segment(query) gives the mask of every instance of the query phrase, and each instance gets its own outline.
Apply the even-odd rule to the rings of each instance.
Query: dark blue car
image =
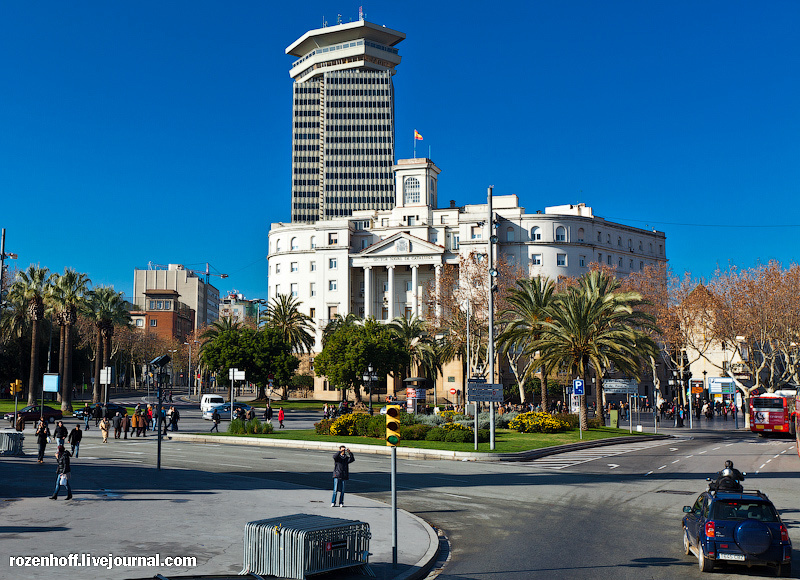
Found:
[[[686,514],[683,519],[684,539],[684,550],[686,554],[694,553],[698,558],[699,569],[703,572],[709,572],[719,563],[774,566],[778,576],[791,576],[791,560],[792,548],[787,529],[768,497],[760,491],[746,491],[739,493],[706,491],[699,496],[693,506],[684,506],[683,510]]]

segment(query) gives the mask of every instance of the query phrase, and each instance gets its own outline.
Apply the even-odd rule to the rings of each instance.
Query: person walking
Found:
[[[178,431],[178,425],[180,418],[180,414],[178,410],[173,405],[172,409],[172,413],[171,430],[174,431]]]
[[[219,425],[221,421],[221,418],[219,412],[215,407],[212,413],[212,422],[213,424],[210,433],[216,430],[219,434]]]
[[[108,436],[109,432],[110,424],[107,418],[103,417],[99,423],[99,427],[101,431],[103,439],[103,443],[108,443]]]
[[[279,429],[285,428],[284,427],[284,423],[285,413],[282,407],[279,407],[278,415],[279,425]]]
[[[58,421],[56,427],[53,432],[53,436],[56,440],[58,445],[64,446],[66,440],[68,435],[68,429],[64,426],[62,421]]]
[[[80,428],[80,424],[76,424],[74,428],[70,433],[68,437],[68,441],[71,446],[71,454],[77,458],[79,453],[79,448],[83,433]]]
[[[139,418],[139,413],[135,411],[131,418],[131,437],[135,435],[139,438],[138,422]]]
[[[266,421],[266,422],[271,424],[273,416],[273,410],[270,404],[270,402],[268,399],[267,404],[264,413],[264,417]]]
[[[39,424],[35,433],[37,438],[38,450],[38,463],[43,463],[45,449],[51,435],[49,428],[44,420],[40,420]]]
[[[66,451],[62,445],[59,445],[55,456],[57,460],[57,478],[54,493],[49,499],[56,500],[61,486],[65,486],[67,490],[67,500],[72,499],[72,492],[70,484],[71,473],[70,460],[70,453]]]
[[[124,434],[124,439],[128,439],[128,434],[130,427],[130,418],[126,411],[125,414],[121,418],[122,430]]]
[[[85,405],[83,411],[83,416],[84,420],[85,430],[89,431],[89,421],[92,415],[92,413],[88,403],[85,403]]]
[[[103,410],[101,404],[97,403],[95,406],[93,414],[95,421],[95,426],[97,427],[101,418],[103,417]]]
[[[111,421],[114,431],[114,439],[120,439],[122,426],[122,417],[120,412],[118,411]]]
[[[349,479],[349,464],[355,461],[353,453],[343,445],[339,447],[339,452],[333,455],[334,462],[333,479],[333,491],[331,507],[336,506],[337,490],[339,493],[339,507],[344,507],[345,482]]]

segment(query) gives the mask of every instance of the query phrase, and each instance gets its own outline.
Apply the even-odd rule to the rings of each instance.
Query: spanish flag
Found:
[[[416,130],[414,130],[414,139],[417,140],[423,140],[423,138],[421,134]]]

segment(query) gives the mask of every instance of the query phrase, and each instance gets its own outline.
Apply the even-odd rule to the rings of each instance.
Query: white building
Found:
[[[175,290],[180,296],[180,301],[195,311],[194,329],[199,329],[211,324],[219,318],[219,290],[199,277],[194,271],[186,269],[182,264],[170,264],[166,267],[153,265],[150,269],[134,269],[134,288],[133,297],[134,303],[143,308],[146,292],[152,290]]]
[[[396,199],[394,209],[354,211],[351,217],[308,223],[274,223],[269,234],[269,297],[288,293],[302,301],[302,308],[317,324],[317,351],[321,350],[321,331],[329,320],[350,313],[390,322],[395,316],[424,315],[423,306],[427,289],[439,287],[437,281],[445,264],[458,265],[459,255],[486,251],[489,233],[487,204],[456,206],[452,200],[447,208],[439,208],[437,202],[439,169],[430,159],[402,159],[394,166]],[[515,195],[494,195],[493,206],[498,255],[508,263],[529,273],[556,279],[560,276],[581,276],[593,261],[613,266],[623,275],[666,260],[664,233],[609,222],[593,214],[592,209],[583,204],[554,206],[532,214],[527,214]],[[321,378],[317,383],[315,396],[324,397]],[[436,385],[439,392],[444,393],[444,385]]]

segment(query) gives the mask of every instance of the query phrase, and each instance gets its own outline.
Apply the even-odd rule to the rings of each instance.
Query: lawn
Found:
[[[10,413],[14,412],[14,400],[0,400],[0,414]],[[56,401],[45,401],[43,405],[59,411],[62,405]],[[73,407],[75,410],[83,408],[85,401],[73,401]],[[18,410],[20,410],[27,406],[27,399],[23,400],[20,400],[18,404]],[[136,407],[126,407],[129,415],[132,415],[133,411]],[[68,418],[71,414],[67,414],[63,415]]]
[[[508,453],[518,452],[572,443],[580,441],[578,430],[554,434],[524,434],[506,429],[496,429],[495,451],[489,449],[490,443],[479,443],[478,452]],[[267,435],[236,435],[234,436],[268,438],[289,440],[322,441],[350,444],[360,444],[386,446],[385,440],[375,438],[343,436],[339,437],[320,435],[313,430],[293,430]],[[474,443],[455,443],[432,441],[401,441],[399,447],[446,450],[451,451],[474,451]],[[590,429],[583,432],[583,441],[589,441],[630,435],[629,430],[607,428]],[[223,432],[218,435],[229,435]],[[647,436],[647,434],[637,434],[641,436]]]
[[[276,411],[280,406],[285,410],[318,411],[321,415],[323,406],[326,401],[307,400],[297,401],[293,401],[271,400],[271,405]],[[256,408],[266,408],[266,401],[244,401],[249,405]]]

